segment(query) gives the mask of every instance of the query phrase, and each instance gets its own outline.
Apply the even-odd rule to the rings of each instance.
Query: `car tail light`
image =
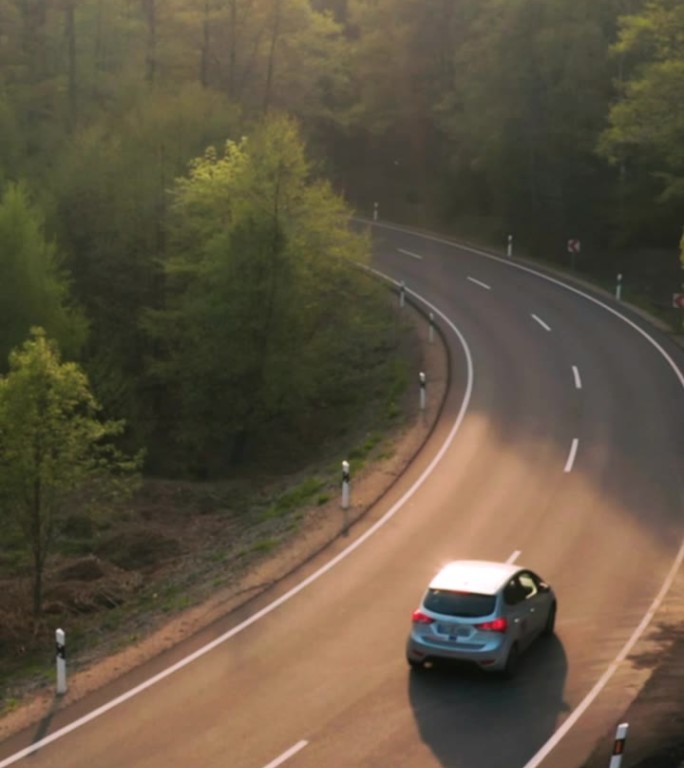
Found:
[[[501,617],[490,621],[474,625],[478,630],[498,632],[502,633],[506,631],[507,627],[507,622],[506,618]]]
[[[419,610],[415,610],[412,615],[412,619],[413,623],[426,624],[434,623],[434,619],[428,616]]]

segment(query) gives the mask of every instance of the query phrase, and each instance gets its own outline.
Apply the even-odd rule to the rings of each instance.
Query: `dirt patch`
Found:
[[[69,645],[69,689],[57,706],[65,707],[204,628],[268,588],[338,538],[347,526],[361,519],[402,474],[424,444],[436,420],[450,380],[446,350],[437,333],[431,343],[426,320],[408,305],[406,314],[415,327],[419,345],[416,362],[429,378],[429,396],[424,414],[419,412],[418,392],[409,393],[404,424],[384,435],[369,434],[350,458],[353,467],[352,504],[345,515],[340,508],[339,480],[331,483],[324,477],[289,478],[289,491],[278,496],[267,482],[263,490],[263,504],[251,505],[246,515],[244,489],[231,483],[196,484],[159,481],[146,483],[136,516],[103,534],[93,555],[76,557],[59,565],[58,571],[50,574],[46,605],[67,632],[67,643],[72,637],[67,616],[72,615],[100,640],[79,651],[77,637]],[[8,688],[5,699],[6,712],[0,720],[0,740],[39,721],[54,705],[54,683],[47,683],[54,663],[48,641],[43,675]],[[128,601],[134,594],[139,608],[132,612]],[[14,582],[10,586],[15,591],[28,587]]]
[[[43,609],[44,614],[58,616],[86,614],[114,608],[124,604],[130,595],[134,594],[142,587],[143,575],[137,572],[129,572],[95,556],[87,556],[65,566],[58,571],[51,586],[46,590]]]

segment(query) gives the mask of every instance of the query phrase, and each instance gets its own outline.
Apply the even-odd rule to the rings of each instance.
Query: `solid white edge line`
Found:
[[[390,520],[422,486],[450,447],[464,419],[472,394],[474,375],[471,352],[463,335],[451,320],[435,306],[414,291],[406,289],[408,293],[420,301],[453,331],[462,346],[466,360],[466,389],[457,417],[441,447],[417,480],[387,512],[345,549],[286,593],[219,637],[147,680],[75,721],[1,761],[0,768],[4,768],[35,752],[120,705],[198,659],[250,626],[296,595],[317,580],[347,557]],[[399,282],[376,270],[367,268],[373,273],[399,287]]]
[[[652,619],[670,588],[684,557],[684,541],[683,541],[666,579],[647,612],[623,648],[586,696],[553,735],[523,768],[536,768],[562,739],[596,698],[641,636]],[[424,235],[399,227],[383,224],[379,226],[410,234],[474,253],[538,277],[579,296],[602,308],[627,324],[656,349],[665,360],[684,389],[684,374],[664,348],[641,327],[624,315],[600,300],[584,292],[557,279],[525,266],[483,251],[430,235]]]
[[[579,370],[577,366],[573,365],[572,368],[575,385],[576,390],[582,389],[582,385]]]
[[[487,290],[491,290],[491,286],[490,286],[483,282],[475,278],[469,276],[468,275],[467,280]]]
[[[281,765],[309,744],[307,740],[301,740],[296,744],[278,757],[263,767],[266,768],[276,768]]]
[[[422,260],[423,258],[422,256],[413,252],[404,249],[398,248],[398,252],[411,257],[418,260]]]
[[[589,692],[537,753],[525,764],[522,768],[537,768],[555,747],[565,736],[581,716],[595,700],[617,670],[620,664],[624,661],[651,621],[670,588],[684,559],[684,544],[683,542],[663,585],[643,618],[621,650]]]
[[[506,563],[511,564],[512,564],[517,560],[521,553],[521,551],[519,550],[515,550],[509,557],[506,561]]]
[[[569,473],[572,470],[577,451],[579,440],[578,442],[578,438],[573,438],[571,445],[569,454],[566,463],[564,470],[565,473]]]
[[[540,318],[535,314],[531,314],[531,316],[543,329],[547,331],[551,331],[551,327],[547,324]]]

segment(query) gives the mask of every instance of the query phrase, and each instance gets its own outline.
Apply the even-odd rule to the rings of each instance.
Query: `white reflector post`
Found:
[[[621,768],[627,734],[629,727],[629,723],[623,723],[617,726],[611,759],[609,764],[609,768]]]
[[[67,689],[66,676],[66,659],[65,634],[63,630],[58,628],[55,633],[56,645],[57,686],[57,695],[63,695]]]
[[[342,508],[346,510],[349,506],[350,496],[350,466],[348,461],[342,461]]]
[[[420,410],[424,411],[426,407],[426,374],[423,372],[419,372],[420,398]]]
[[[348,534],[349,528],[348,510],[350,502],[350,463],[346,460],[342,462],[342,497],[341,504],[343,512],[343,521],[342,532],[345,536]]]

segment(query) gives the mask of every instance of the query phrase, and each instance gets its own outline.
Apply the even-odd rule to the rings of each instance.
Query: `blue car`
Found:
[[[519,657],[539,635],[553,635],[557,609],[557,599],[551,587],[534,572],[520,565],[478,560],[457,560],[443,567],[430,582],[419,607],[412,615],[412,623],[406,647],[407,660],[412,669],[421,669],[438,660],[449,660],[474,664],[484,670],[501,672],[509,676],[515,672]]]

